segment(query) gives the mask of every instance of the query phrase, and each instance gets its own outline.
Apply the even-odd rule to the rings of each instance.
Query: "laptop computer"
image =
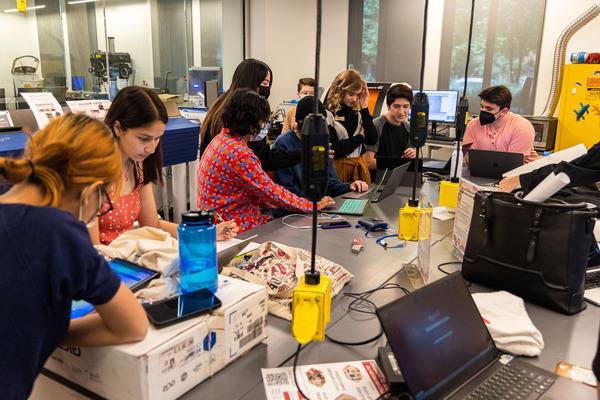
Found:
[[[404,175],[399,186],[403,186],[412,187],[415,173],[417,174],[417,187],[421,187],[422,185],[423,159],[419,159],[418,167],[418,171],[415,172],[415,158],[404,158],[381,156],[376,156],[377,170],[392,169],[407,163],[409,164],[408,170]]]
[[[408,388],[416,400],[433,399],[505,399],[538,399],[559,379],[555,374],[502,353],[497,349],[473,300],[460,272],[456,272],[379,308],[377,314]]]
[[[502,174],[523,165],[524,161],[524,157],[522,153],[515,153],[472,149],[468,151],[468,156],[470,175],[476,177],[500,179],[502,178]]]
[[[369,197],[371,202],[375,203],[388,197],[393,194],[401,182],[409,166],[408,163],[395,168],[390,172],[389,170],[385,170],[382,177],[378,181],[379,183],[373,194],[373,189],[362,193],[352,192],[347,193],[341,196],[347,199],[363,199]]]

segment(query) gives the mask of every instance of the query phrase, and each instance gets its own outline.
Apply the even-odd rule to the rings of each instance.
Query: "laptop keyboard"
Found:
[[[513,400],[517,399],[524,400],[531,400],[539,398],[556,380],[521,367],[514,367],[505,365],[488,378],[466,397],[467,400],[483,400],[508,399]]]
[[[600,270],[597,271],[586,273],[585,280],[585,290],[593,289],[596,288],[600,287]]]
[[[345,199],[340,208],[337,211],[339,212],[350,213],[354,213],[361,214],[367,202],[367,200],[359,199]]]

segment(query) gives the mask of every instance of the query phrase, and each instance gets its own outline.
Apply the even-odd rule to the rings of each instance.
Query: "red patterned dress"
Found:
[[[200,161],[197,178],[198,184],[198,209],[214,209],[226,220],[234,219],[242,232],[269,221],[271,217],[260,212],[260,205],[266,203],[272,206],[300,212],[310,212],[313,204],[307,199],[297,196],[274,182],[261,167],[259,159],[247,145],[240,136],[230,133],[228,129],[223,129],[209,144]]]
[[[113,210],[98,218],[99,228],[99,237],[101,243],[107,245],[123,233],[133,229],[134,223],[138,219],[141,212],[141,201],[140,192],[142,185],[142,176],[141,169],[136,165],[134,168],[136,185],[132,192],[121,196],[115,201],[113,199]],[[111,199],[115,198],[111,194]],[[108,208],[108,203],[104,207]]]

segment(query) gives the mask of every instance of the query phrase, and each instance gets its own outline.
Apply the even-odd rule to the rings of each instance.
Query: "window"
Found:
[[[513,94],[512,111],[522,114],[531,114],[533,110],[536,74],[538,65],[545,8],[545,0],[530,0],[525,7],[520,0],[477,0],[475,5],[473,35],[469,67],[467,95],[469,99],[470,113],[479,114],[479,102],[478,93],[485,87],[502,84],[508,87]],[[471,0],[446,0],[445,4],[438,87],[459,90],[462,96],[467,47]]]

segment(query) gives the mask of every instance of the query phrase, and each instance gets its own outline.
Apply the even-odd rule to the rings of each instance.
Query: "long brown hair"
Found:
[[[122,130],[144,127],[149,125],[156,121],[160,121],[166,125],[168,122],[168,114],[164,105],[156,93],[147,88],[139,86],[129,86],[120,90],[111,105],[105,119],[106,125],[114,132],[114,125],[118,120]],[[162,184],[162,139],[161,139],[153,154],[149,155],[142,163],[143,175],[143,185],[152,182],[156,184]]]
[[[354,69],[348,69],[338,74],[335,78],[331,86],[327,95],[327,108],[335,115],[341,108],[344,96],[346,92],[356,92],[362,89],[366,83],[358,71]],[[359,106],[358,103],[355,107],[358,112]]]
[[[262,61],[250,58],[241,62],[236,69],[232,78],[232,82],[228,90],[219,97],[210,108],[201,126],[201,154],[204,151],[211,139],[219,133],[223,127],[221,118],[223,109],[235,90],[244,88],[257,90],[269,72],[271,77],[270,86],[273,84],[273,75],[269,66]]]
[[[22,158],[0,158],[0,175],[13,184],[26,182],[39,186],[44,196],[43,205],[55,207],[59,207],[62,203],[64,192],[70,190],[81,190],[86,186],[100,180],[106,186],[119,181],[122,173],[122,166],[120,152],[111,132],[103,123],[81,114],[69,114],[51,120],[45,128],[30,136]]]

